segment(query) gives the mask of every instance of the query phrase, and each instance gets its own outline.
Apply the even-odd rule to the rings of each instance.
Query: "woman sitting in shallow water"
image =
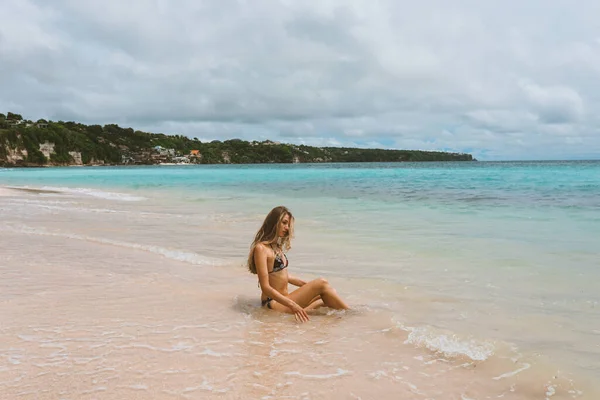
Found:
[[[251,246],[248,261],[248,266],[251,273],[258,275],[259,283],[262,291],[261,300],[262,305],[280,312],[294,313],[297,320],[303,322],[310,320],[306,311],[325,306],[335,309],[349,309],[348,305],[340,298],[335,290],[325,279],[321,278],[306,282],[289,274],[288,269],[288,260],[284,252],[290,249],[293,232],[294,217],[286,207],[280,206],[270,211],[257,233]],[[291,293],[288,293],[288,283],[299,287]]]

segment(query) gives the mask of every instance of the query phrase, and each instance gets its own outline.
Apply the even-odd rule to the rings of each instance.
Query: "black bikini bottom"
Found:
[[[261,301],[261,307],[262,305],[264,307],[266,304],[267,308],[272,309],[271,304],[271,302],[273,299],[269,297],[265,298],[267,299]]]

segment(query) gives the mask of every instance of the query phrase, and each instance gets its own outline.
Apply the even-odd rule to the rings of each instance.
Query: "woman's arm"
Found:
[[[288,282],[293,285],[299,287],[300,287],[306,284],[307,283],[303,280],[299,278],[294,276],[288,275]]]
[[[304,322],[309,320],[308,316],[303,308],[301,307],[291,299],[285,296],[270,286],[267,265],[268,252],[265,246],[259,244],[255,247],[253,256],[255,263],[258,277],[261,289],[264,294],[279,303],[291,309],[298,320]]]

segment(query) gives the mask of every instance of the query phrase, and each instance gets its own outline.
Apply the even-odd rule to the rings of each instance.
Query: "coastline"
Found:
[[[355,164],[369,165],[380,164],[410,164],[417,163],[421,164],[434,163],[478,163],[482,161],[475,160],[435,161],[347,161],[331,162],[327,161],[305,162],[292,163],[288,162],[283,163],[275,162],[245,163],[226,163],[222,162],[208,163],[177,163],[163,162],[151,164],[108,163],[86,164],[46,164],[42,165],[32,164],[6,164],[0,165],[0,168],[10,169],[13,168],[33,169],[38,168],[55,168],[78,167],[140,167],[163,166],[217,166],[221,165],[246,166],[258,166],[262,165],[266,166],[287,165],[317,165],[340,164],[344,165]],[[492,161],[495,162],[502,162],[500,161]]]
[[[428,161],[473,161],[473,156],[466,153],[435,151],[342,147],[318,147],[269,141],[247,141],[236,139],[222,141],[214,140],[209,143],[179,135],[170,135],[136,132],[130,128],[122,128],[114,124],[102,126],[96,125],[88,126],[71,122],[61,122],[45,121],[36,125],[28,121],[11,119],[10,121],[0,121],[0,132],[0,162],[13,165],[84,165],[105,164],[118,165],[127,164],[144,165],[168,163],[221,164],[315,163],[324,162],[384,162],[407,161],[413,162]],[[23,118],[19,114],[13,118]]]

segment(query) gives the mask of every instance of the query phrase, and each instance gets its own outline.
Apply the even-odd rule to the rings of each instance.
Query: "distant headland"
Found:
[[[476,161],[470,154],[412,150],[399,150],[309,146],[281,143],[268,140],[247,142],[239,139],[206,142],[180,135],[154,134],[121,127],[115,124],[102,125],[86,125],[74,122],[35,120],[27,120],[18,114],[10,112],[5,115],[0,112],[0,165],[8,167],[20,166],[25,167],[83,165],[142,165],[165,164],[229,164],[290,163],[380,162],[461,161]]]

